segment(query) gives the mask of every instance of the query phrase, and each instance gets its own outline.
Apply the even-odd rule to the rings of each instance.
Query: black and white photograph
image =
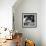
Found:
[[[34,28],[32,27],[37,27],[37,13],[23,13],[22,16],[22,26],[25,27],[29,27]]]

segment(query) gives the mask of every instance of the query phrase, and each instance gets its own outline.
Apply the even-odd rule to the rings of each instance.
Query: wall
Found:
[[[22,32],[23,34],[23,36],[26,40],[26,38],[29,39],[34,40],[36,45],[37,46],[41,46],[41,24],[40,26],[41,22],[41,13],[40,15],[41,9],[41,1],[39,0],[23,0],[22,2],[18,4],[16,3],[13,7],[14,21],[15,19],[14,25],[15,23],[15,32],[17,29],[18,32]],[[35,28],[22,28],[22,13],[37,13],[37,27]],[[19,0],[18,2],[20,2]],[[17,5],[17,6],[16,7],[16,5]]]
[[[15,0],[0,0],[0,27],[6,27],[10,29],[12,28],[12,8],[13,4],[17,1]]]
[[[42,0],[41,3],[41,37],[42,39],[41,38],[42,42],[42,46],[46,46],[46,0]]]

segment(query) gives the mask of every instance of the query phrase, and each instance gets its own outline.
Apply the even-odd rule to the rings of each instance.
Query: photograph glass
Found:
[[[25,27],[37,27],[37,13],[23,13],[22,16],[22,26]]]

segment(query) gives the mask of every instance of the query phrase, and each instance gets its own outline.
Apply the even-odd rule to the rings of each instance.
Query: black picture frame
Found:
[[[37,13],[22,13],[22,27],[25,28],[36,28],[37,26]]]

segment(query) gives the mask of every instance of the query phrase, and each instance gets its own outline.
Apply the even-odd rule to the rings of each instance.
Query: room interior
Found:
[[[0,46],[46,46],[46,36],[45,35],[46,35],[46,28],[45,27],[46,27],[46,21],[45,20],[46,20],[46,5],[45,4],[46,4],[46,1],[45,0],[13,0],[11,1],[11,0],[6,1],[6,0],[3,1],[3,0],[0,1]],[[26,16],[25,18],[27,17],[27,18],[29,18],[29,20],[31,19],[31,16],[34,16],[35,19],[34,19],[33,24],[30,24],[29,25],[27,23],[29,23],[29,21],[24,21],[25,19],[24,19],[24,16]],[[26,24],[24,25],[24,22],[26,23]],[[30,18],[29,18],[30,15]],[[3,14],[2,13],[3,13]],[[27,17],[28,16],[28,17]],[[31,21],[30,21],[31,22]],[[34,25],[33,24],[34,24]],[[26,25],[26,26],[25,25]],[[32,26],[33,25],[33,26]]]

